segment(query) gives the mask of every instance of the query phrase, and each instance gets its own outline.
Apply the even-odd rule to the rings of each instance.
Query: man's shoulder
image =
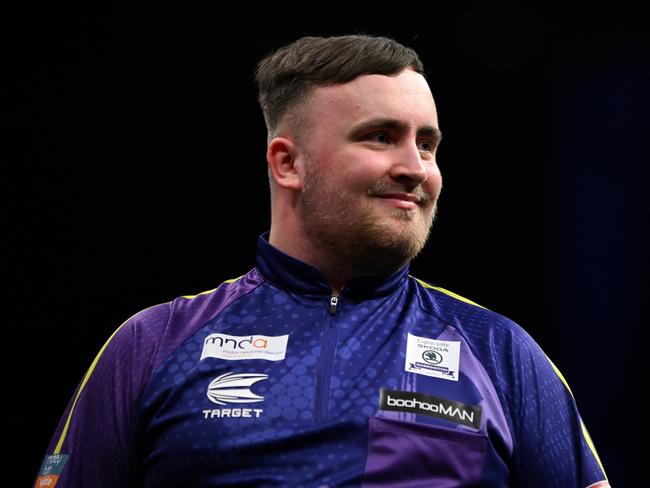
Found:
[[[108,348],[108,351],[121,351],[126,354],[130,351],[140,351],[140,358],[148,357],[149,361],[157,365],[187,339],[239,298],[253,290],[263,281],[252,271],[237,278],[226,280],[216,287],[193,295],[181,295],[174,299],[145,308],[131,316],[115,330],[100,353]]]
[[[419,288],[420,303],[423,310],[444,323],[465,340],[472,353],[494,381],[498,391],[507,392],[521,381],[521,377],[525,372],[534,370],[546,377],[554,376],[554,368],[540,347],[530,334],[515,321],[504,315],[500,314],[446,289],[415,279]]]
[[[456,301],[476,307],[487,310],[486,308],[473,301],[447,289],[439,286],[436,286],[416,277],[410,275],[410,279],[411,278],[420,285],[424,289],[428,291],[432,294],[451,298],[450,302],[454,302]]]
[[[125,322],[136,327],[164,327],[171,322],[179,322],[200,317],[206,317],[217,313],[231,302],[253,290],[263,281],[254,269],[238,277],[224,280],[216,287],[193,294],[181,295],[168,301],[156,304],[140,310]]]
[[[477,338],[495,334],[502,334],[523,339],[529,337],[526,331],[518,324],[508,317],[490,309],[485,306],[454,292],[440,286],[434,285],[413,276],[409,276],[419,288],[421,298],[420,303],[423,310],[446,322],[460,332],[472,337]]]
[[[238,277],[227,279],[222,282],[216,287],[194,294],[182,295],[169,302],[170,312],[173,319],[192,318],[203,317],[204,319],[211,315],[216,314],[241,297],[248,294],[254,290],[264,281],[255,268],[244,274]]]

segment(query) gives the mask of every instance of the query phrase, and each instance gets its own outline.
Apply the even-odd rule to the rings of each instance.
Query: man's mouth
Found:
[[[387,203],[395,207],[410,210],[416,209],[418,205],[423,204],[424,199],[419,196],[412,193],[400,192],[388,192],[390,193],[372,194],[370,196],[384,200]]]

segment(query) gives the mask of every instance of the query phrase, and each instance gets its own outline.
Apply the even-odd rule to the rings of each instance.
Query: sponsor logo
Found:
[[[407,340],[407,346],[405,364],[405,371],[448,380],[458,381],[458,375],[460,356],[460,341],[445,341],[420,337],[408,333]]]
[[[443,361],[443,356],[439,353],[433,350],[426,350],[422,355],[422,359],[426,362],[432,364],[438,364]]]
[[[392,390],[382,388],[380,391],[380,408],[383,410],[422,414],[451,421],[460,424],[479,429],[482,409],[479,405],[470,405],[448,399],[426,395],[421,393]]]
[[[207,391],[207,396],[210,401],[217,404],[222,405],[233,403],[245,403],[260,402],[264,400],[263,397],[255,394],[250,390],[250,386],[262,380],[268,379],[268,375],[264,374],[250,373],[226,373],[213,380],[209,385]]]
[[[200,360],[211,357],[228,360],[261,359],[273,361],[283,360],[285,357],[288,339],[289,335],[277,336],[249,335],[251,336],[234,336],[218,333],[214,333],[205,338],[201,355]]]
[[[63,454],[47,455],[45,457],[34,485],[37,488],[55,488],[62,470],[68,459],[69,455]]]
[[[263,413],[263,409],[253,408],[225,408],[221,409],[215,409],[211,410],[207,409],[202,411],[204,419],[221,418],[259,418],[262,413]]]
[[[268,379],[268,375],[255,373],[227,373],[218,377],[211,382],[207,389],[207,398],[212,402],[220,405],[262,402],[264,398],[252,392],[249,388],[257,382]],[[219,409],[208,409],[202,410],[203,419],[226,418],[258,418],[263,414],[263,409],[259,408],[223,408]]]

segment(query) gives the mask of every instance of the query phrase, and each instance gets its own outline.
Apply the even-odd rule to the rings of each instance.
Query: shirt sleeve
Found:
[[[136,443],[136,419],[140,396],[150,376],[157,344],[151,340],[151,329],[165,320],[167,307],[157,306],[139,313],[121,325],[102,348],[86,373],[71,399],[60,421],[48,448],[34,485],[37,488],[67,488],[89,486],[112,488],[138,486],[140,477]]]
[[[513,394],[515,433],[513,485],[524,487],[555,487],[604,488],[610,486],[597,453],[578,411],[575,400],[563,376],[530,336],[523,333],[513,355],[514,373],[518,378]]]

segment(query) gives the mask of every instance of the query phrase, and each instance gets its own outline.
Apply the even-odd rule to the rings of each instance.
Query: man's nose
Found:
[[[394,180],[409,183],[414,186],[421,184],[428,178],[428,174],[426,166],[426,161],[423,161],[420,150],[415,142],[409,142],[396,146],[394,156],[394,163],[391,168],[390,175]]]

